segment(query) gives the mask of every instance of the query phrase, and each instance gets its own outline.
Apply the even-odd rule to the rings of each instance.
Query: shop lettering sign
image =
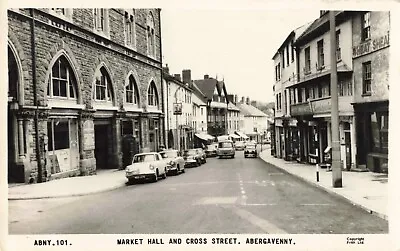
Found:
[[[370,40],[359,45],[353,46],[353,58],[356,58],[373,52],[384,48],[389,46],[389,31],[386,35]]]

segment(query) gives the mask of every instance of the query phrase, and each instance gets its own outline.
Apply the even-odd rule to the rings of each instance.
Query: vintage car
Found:
[[[195,166],[196,167],[201,165],[202,164],[201,157],[197,149],[187,149],[189,150],[185,150],[183,154],[183,157],[185,161],[185,167]]]
[[[207,147],[205,151],[207,157],[214,157],[218,154],[216,152],[218,144],[212,143],[214,144],[207,145]]]
[[[167,161],[167,173],[169,174],[173,173],[178,174],[182,172],[183,174],[185,171],[184,167],[185,165],[185,161],[178,150],[169,149],[167,150],[161,151],[160,153],[163,158],[163,159]]]
[[[207,158],[205,151],[201,148],[196,148],[196,149],[198,152],[200,156],[201,163],[203,164],[207,162],[206,158]]]
[[[135,181],[142,179],[150,179],[155,182],[157,182],[159,177],[166,178],[167,172],[167,161],[163,159],[159,153],[155,152],[150,152],[148,153],[142,153],[134,155],[133,159],[132,164],[127,166],[125,170],[126,172],[126,177],[129,183],[133,183]]]
[[[235,144],[235,150],[239,150],[241,151],[245,149],[245,143],[242,141],[236,141]]]
[[[249,144],[251,143],[247,144],[244,150],[244,157],[246,158],[250,156],[255,157],[259,156],[258,155],[257,151],[256,144]]]
[[[228,156],[232,158],[234,158],[235,154],[235,150],[233,142],[229,140],[225,141],[218,142],[217,152],[217,156],[220,158]]]

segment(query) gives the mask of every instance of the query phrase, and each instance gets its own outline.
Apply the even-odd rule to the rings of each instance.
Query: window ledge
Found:
[[[366,92],[368,93],[364,93],[361,95],[362,97],[371,96],[371,92]]]

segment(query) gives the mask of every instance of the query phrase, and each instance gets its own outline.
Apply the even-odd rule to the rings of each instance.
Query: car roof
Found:
[[[169,149],[161,151],[162,153],[165,152],[176,152],[179,150],[172,149]]]
[[[159,154],[156,152],[148,152],[146,153],[139,153],[134,156],[137,156],[150,155]]]

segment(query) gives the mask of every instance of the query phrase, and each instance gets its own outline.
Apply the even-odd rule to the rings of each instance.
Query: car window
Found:
[[[144,155],[138,155],[134,157],[133,162],[134,163],[148,162],[155,161],[156,159],[156,155],[152,154],[148,154]],[[158,156],[157,157],[158,159]]]
[[[218,145],[219,148],[231,148],[232,147],[232,143],[230,142],[219,142]]]
[[[255,148],[257,147],[253,144],[250,144],[245,147],[247,148]]]

